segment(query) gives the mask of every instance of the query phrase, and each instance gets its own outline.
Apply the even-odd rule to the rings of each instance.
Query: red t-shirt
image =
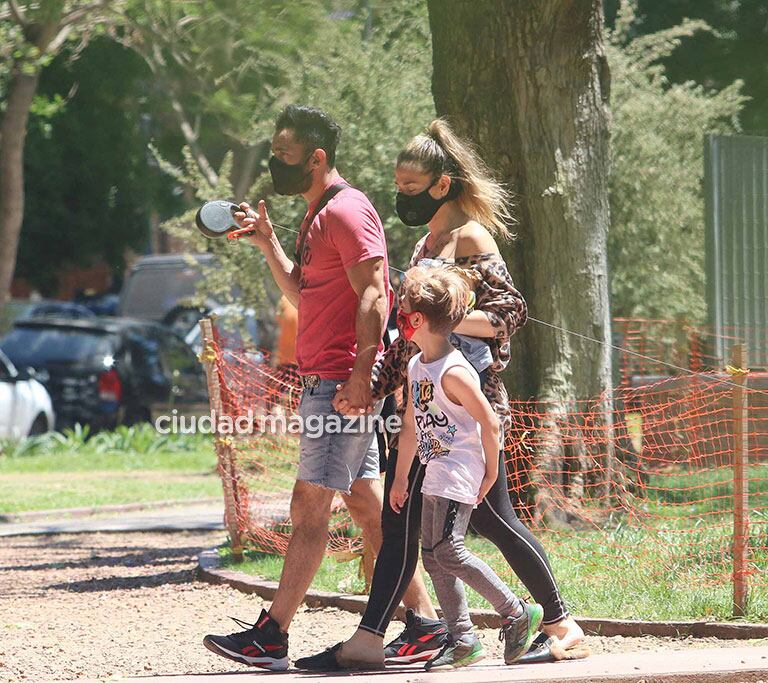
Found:
[[[383,227],[379,216],[365,194],[351,187],[340,191],[322,208],[309,227],[304,245],[303,261],[299,287],[298,328],[296,348],[297,363],[301,374],[317,374],[324,379],[347,379],[351,374],[356,355],[356,321],[358,298],[344,270],[372,258],[383,257],[385,284],[390,292],[386,245]],[[308,207],[307,216],[313,211],[319,199]],[[379,344],[379,355],[383,350],[383,344]]]

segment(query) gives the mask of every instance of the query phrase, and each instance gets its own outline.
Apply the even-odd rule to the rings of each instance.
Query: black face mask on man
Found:
[[[304,170],[309,158],[299,164],[288,164],[274,156],[270,157],[268,164],[275,192],[280,195],[295,195],[304,193],[311,187],[312,181],[312,175],[310,170]]]
[[[406,225],[413,227],[424,225],[428,223],[443,204],[457,197],[461,190],[461,181],[452,178],[449,190],[444,197],[436,199],[430,195],[429,190],[434,184],[417,194],[409,195],[400,192],[396,192],[396,212],[401,221]]]

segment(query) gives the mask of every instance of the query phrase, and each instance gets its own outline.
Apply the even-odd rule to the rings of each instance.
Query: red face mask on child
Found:
[[[399,332],[408,341],[410,342],[417,328],[411,323],[411,316],[416,312],[406,313],[402,310],[398,310],[396,321]]]

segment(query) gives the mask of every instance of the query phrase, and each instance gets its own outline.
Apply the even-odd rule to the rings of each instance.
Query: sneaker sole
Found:
[[[422,651],[416,654],[399,656],[385,657],[385,664],[407,664],[427,661],[435,656],[440,652],[440,648],[437,649]]]
[[[206,637],[203,641],[204,646],[210,651],[218,655],[236,662],[264,669],[275,671],[286,671],[289,667],[289,660],[287,656],[282,658],[262,657],[251,657],[228,650]]]
[[[485,655],[484,650],[472,656],[466,657],[452,664],[448,664],[440,665],[428,668],[427,671],[437,671],[461,668],[468,666],[485,659]]]

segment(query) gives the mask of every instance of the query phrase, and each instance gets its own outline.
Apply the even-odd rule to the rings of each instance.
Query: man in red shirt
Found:
[[[375,549],[381,546],[382,491],[379,475],[379,455],[375,432],[358,419],[356,431],[333,429],[331,419],[344,423],[353,419],[335,412],[332,403],[340,384],[342,394],[359,415],[377,414],[382,407],[371,399],[371,368],[383,349],[382,335],[392,302],[385,239],[381,220],[365,194],[347,185],[335,169],[335,152],[341,130],[325,112],[303,106],[290,105],[278,116],[269,167],[277,194],[301,194],[308,203],[308,211],[301,228],[294,259],[287,257],[276,236],[262,200],[256,213],[246,204],[242,204],[243,213],[236,215],[243,226],[255,228],[250,241],[263,252],[274,278],[288,300],[298,308],[297,363],[304,387],[299,412],[305,427],[300,439],[300,462],[291,502],[292,535],[284,562],[280,583],[269,612],[263,610],[257,622],[244,631],[225,636],[207,635],[203,644],[214,653],[243,663],[273,670],[288,668],[288,628],[320,564],[326,547],[333,494],[340,492],[352,516]],[[319,434],[311,434],[305,429],[311,416],[316,421],[328,420]]]

